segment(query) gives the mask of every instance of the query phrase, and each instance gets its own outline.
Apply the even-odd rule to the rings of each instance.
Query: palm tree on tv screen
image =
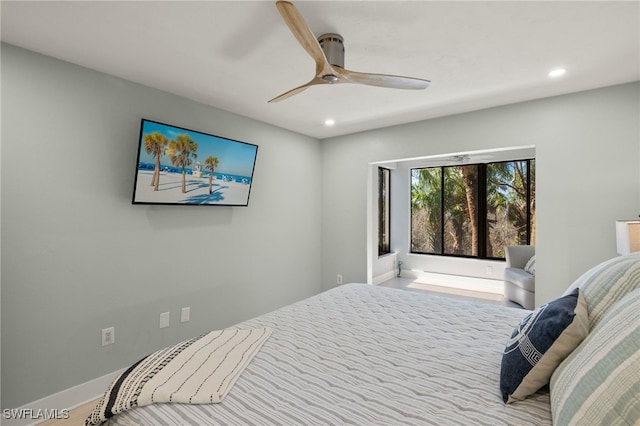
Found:
[[[213,193],[212,192],[212,185],[214,169],[218,166],[219,162],[218,158],[214,156],[210,156],[205,159],[205,168],[210,171],[209,180],[209,194]]]
[[[182,168],[182,193],[186,193],[186,168],[192,164],[193,160],[197,158],[196,152],[198,148],[198,144],[192,140],[188,134],[177,135],[176,139],[169,142],[169,148],[168,152],[172,165]]]
[[[149,134],[144,135],[144,146],[146,153],[152,155],[155,160],[155,165],[153,177],[150,186],[154,186],[154,191],[158,191],[160,171],[160,160],[161,156],[165,155],[168,142],[167,138],[159,132],[156,132]]]

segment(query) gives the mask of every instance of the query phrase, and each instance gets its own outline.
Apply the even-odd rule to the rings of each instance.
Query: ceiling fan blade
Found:
[[[316,63],[316,74],[322,73],[325,68],[330,67],[324,53],[317,40],[299,12],[293,4],[289,1],[277,0],[276,5],[285,22],[298,41]]]
[[[290,90],[268,101],[268,103],[273,103],[281,101],[301,92],[314,85],[323,84],[328,84],[327,82],[315,76],[312,80],[305,84]]]
[[[335,67],[346,80],[345,82],[354,83],[400,89],[426,89],[430,84],[429,80],[410,77],[391,75],[382,74],[364,73],[352,71]]]
[[[431,81],[417,78],[392,75],[357,72],[344,69],[344,49],[342,36],[337,34],[329,33],[322,35],[318,41],[295,6],[290,1],[282,0],[277,0],[276,5],[287,26],[301,45],[316,63],[316,75],[310,82],[295,88],[268,101],[270,103],[281,101],[305,90],[312,85],[322,84],[353,83],[383,87],[403,89],[426,89]]]

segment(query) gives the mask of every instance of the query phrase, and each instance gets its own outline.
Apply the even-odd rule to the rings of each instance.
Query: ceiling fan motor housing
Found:
[[[331,33],[327,33],[318,37],[318,41],[322,49],[329,64],[343,68],[344,68],[344,51],[343,38],[339,34]]]

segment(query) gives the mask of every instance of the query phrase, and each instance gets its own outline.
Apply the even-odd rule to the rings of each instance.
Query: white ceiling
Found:
[[[323,138],[560,94],[640,80],[640,1],[587,1],[298,1],[294,2],[316,36],[329,32],[341,33],[345,41],[345,68],[355,71],[402,75],[432,80],[429,89],[412,91],[349,84],[316,86],[279,103],[270,104],[266,101],[313,78],[314,62],[292,36],[272,1],[116,1],[108,2],[86,1],[1,1],[1,37],[4,42],[32,50],[307,135]],[[561,66],[569,70],[565,76],[552,80],[546,73]],[[337,125],[325,128],[323,120],[334,117]]]

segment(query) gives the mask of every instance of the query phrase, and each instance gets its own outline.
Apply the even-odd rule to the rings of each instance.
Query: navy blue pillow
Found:
[[[500,388],[504,403],[510,403],[524,399],[548,383],[553,372],[560,363],[578,346],[587,335],[589,330],[586,303],[578,288],[573,292],[540,307],[525,317],[515,329],[507,343],[502,359],[500,379]]]

